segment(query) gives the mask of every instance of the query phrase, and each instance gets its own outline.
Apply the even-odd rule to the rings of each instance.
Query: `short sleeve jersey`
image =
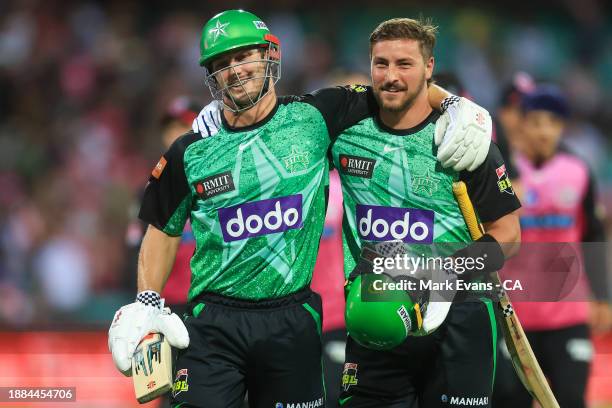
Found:
[[[440,115],[434,111],[420,124],[412,129],[397,130],[386,127],[379,119],[376,109],[367,117],[345,130],[339,135],[332,148],[332,160],[341,177],[344,203],[343,235],[344,241],[345,275],[349,275],[358,260],[364,242],[401,240],[408,244],[463,243],[471,242],[470,235],[452,191],[453,182],[463,180],[466,184],[475,208],[482,222],[493,221],[519,208],[520,204],[513,191],[504,164],[497,146],[492,142],[486,161],[473,172],[457,172],[449,168],[443,168],[437,160],[437,147],[434,141],[435,124]]]
[[[149,180],[139,215],[142,220],[173,236],[179,236],[188,217],[196,240],[196,248],[191,260],[192,280],[188,297],[191,301],[204,291],[235,298],[254,300],[276,298],[296,292],[310,283],[325,219],[326,201],[325,188],[328,183],[329,166],[327,156],[330,144],[341,130],[365,117],[368,103],[363,87],[339,87],[324,89],[305,96],[278,98],[275,108],[266,118],[251,127],[231,128],[226,122],[214,137],[202,138],[201,134],[189,133],[179,138],[160,159]]]

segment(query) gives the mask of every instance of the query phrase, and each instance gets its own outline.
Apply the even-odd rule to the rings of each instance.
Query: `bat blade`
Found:
[[[500,322],[506,345],[511,356],[513,365],[519,378],[527,390],[539,403],[544,408],[560,408],[534,354],[518,318],[506,293],[502,290],[498,294],[498,301],[495,310],[496,317]],[[456,181],[453,185],[453,191],[471,236],[475,240],[481,237],[483,233],[467,191],[465,183]],[[501,287],[498,275],[496,271],[492,276],[493,283]]]
[[[132,371],[135,394],[139,403],[143,403],[148,402],[162,395],[172,389],[172,363],[171,348],[164,336],[159,333],[149,333],[140,342],[132,358]]]

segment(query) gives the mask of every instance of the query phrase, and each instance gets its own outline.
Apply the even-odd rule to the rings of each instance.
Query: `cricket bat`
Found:
[[[502,290],[498,274],[496,272],[492,274],[493,283],[499,285],[498,302],[495,310],[496,316],[501,325],[506,346],[511,356],[513,365],[518,376],[525,387],[543,408],[560,408],[534,354],[518,318],[515,313],[507,294]],[[471,237],[475,240],[481,237],[483,233],[467,191],[465,183],[456,181],[453,185],[453,191],[470,233]]]
[[[137,347],[132,359],[132,373],[135,392],[136,397],[139,403],[146,403],[158,397],[172,389],[172,362],[171,347],[163,335],[159,333],[150,333],[143,338]]]

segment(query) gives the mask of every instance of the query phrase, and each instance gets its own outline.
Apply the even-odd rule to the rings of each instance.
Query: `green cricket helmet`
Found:
[[[396,283],[391,276],[384,274],[365,274],[357,277],[349,288],[346,301],[345,320],[348,333],[356,342],[365,347],[376,350],[390,350],[402,344],[408,336],[417,333],[421,329],[422,321],[420,308],[419,304],[414,302],[406,290],[396,290],[382,289],[384,283]]]
[[[207,81],[214,99],[222,101],[227,109],[237,112],[250,108],[260,100],[280,78],[280,43],[277,37],[271,34],[265,23],[258,16],[243,10],[228,10],[214,16],[206,23],[202,31],[200,43],[200,55],[199,64],[207,69]],[[214,72],[211,68],[211,62],[224,54],[239,50],[245,48],[261,48],[264,52],[264,56],[260,60],[248,62],[260,62],[266,64],[262,75],[252,79],[263,79],[261,87],[257,95],[249,95],[248,103],[241,105],[234,99],[229,91],[229,86],[220,82],[215,76],[223,70],[234,70],[240,63],[228,67],[224,67]],[[244,88],[246,81],[238,79],[238,84]]]
[[[245,47],[256,46],[267,47],[271,42],[278,45],[279,43],[278,39],[272,35],[266,25],[260,18],[249,12],[242,10],[229,10],[218,14],[211,18],[206,24],[203,29],[201,37],[200,46],[201,53],[199,61],[200,66],[205,66],[212,60],[220,55],[230,51]]]

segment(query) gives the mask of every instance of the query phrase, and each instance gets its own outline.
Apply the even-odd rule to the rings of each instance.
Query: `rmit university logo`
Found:
[[[285,231],[291,229],[298,229],[302,227],[302,194],[245,203],[237,206],[226,208],[221,208],[218,213],[224,240],[226,242],[241,240],[250,237],[256,237]]]
[[[345,174],[370,179],[372,176],[376,160],[371,159],[357,156],[344,155],[339,155],[340,171]]]
[[[235,190],[235,188],[231,172],[227,170],[227,172],[220,173],[206,178],[202,180],[195,182],[194,185],[196,192],[202,199],[207,199],[223,193]]]
[[[429,244],[433,242],[434,211],[428,210],[364,205],[358,204],[356,211],[356,218],[359,234],[363,239],[371,241],[383,241],[400,240],[407,243],[418,243]]]

